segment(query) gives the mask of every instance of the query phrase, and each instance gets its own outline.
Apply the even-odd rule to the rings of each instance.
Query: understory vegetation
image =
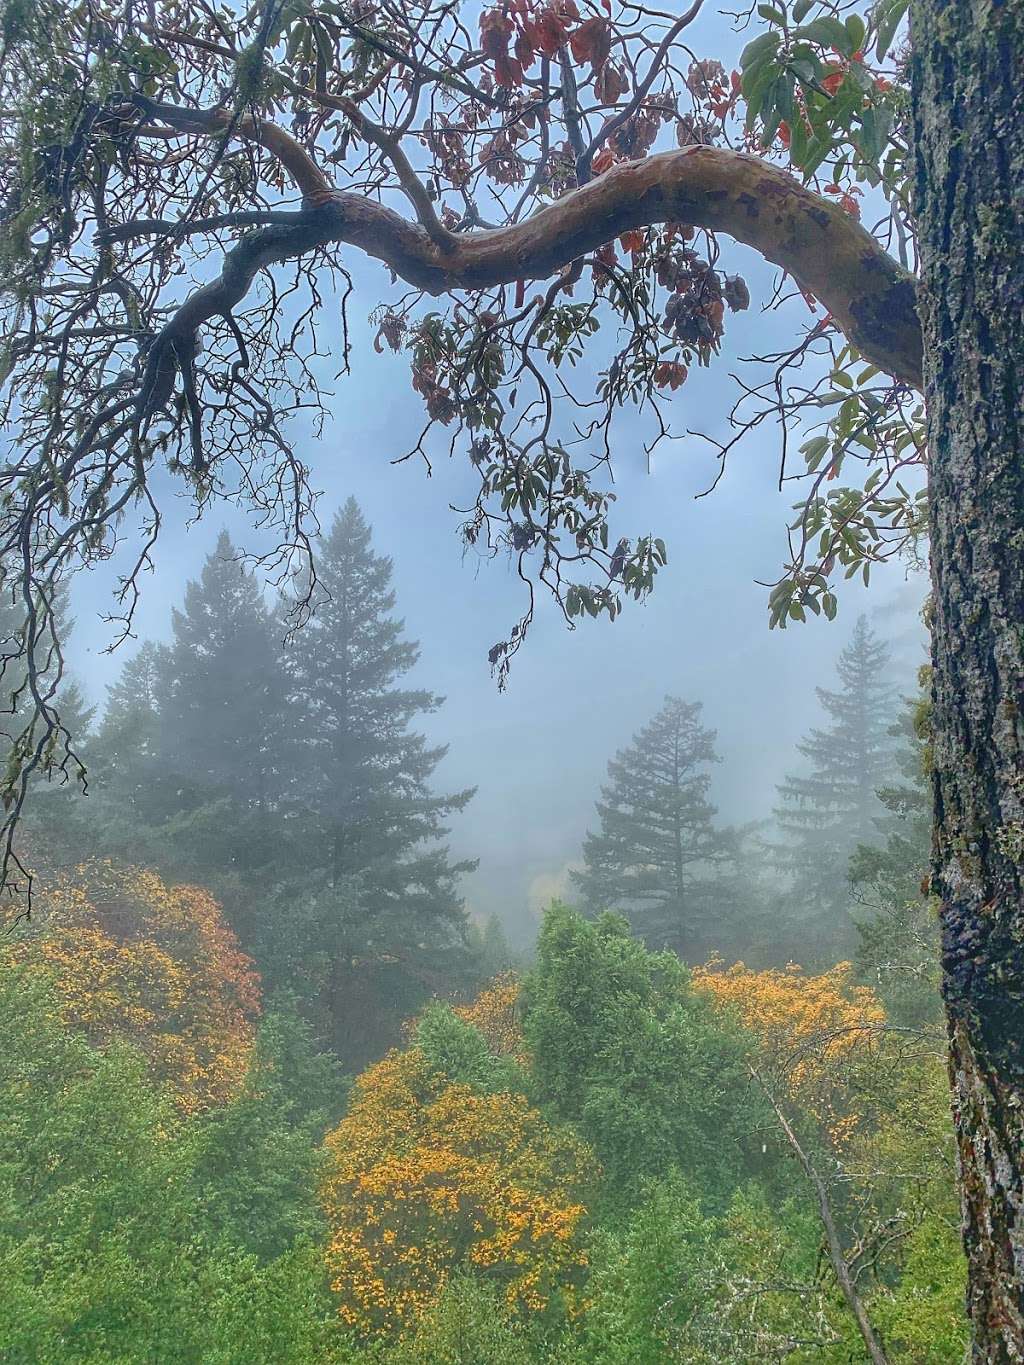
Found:
[[[869,1359],[872,1340],[893,1365],[959,1365],[965,1349],[964,1280],[932,910],[920,882],[927,855],[928,707],[900,698],[885,646],[862,621],[851,634],[795,775],[780,787],[777,820],[744,830],[721,825],[708,793],[716,742],[696,702],[672,697],[610,763],[567,904],[551,904],[530,950],[513,953],[496,921],[477,924],[464,908],[445,826],[473,794],[435,795],[430,778],[443,750],[427,745],[415,723],[442,700],[404,684],[417,653],[396,617],[390,570],[353,502],[328,534],[321,565],[332,595],[298,661],[289,658],[276,612],[223,538],[175,614],[168,643],[141,645],[97,718],[82,712],[94,784],[87,803],[40,783],[28,820],[36,882],[32,916],[11,925],[0,949],[0,1358],[15,1365],[152,1361],[300,1365],[626,1365],[774,1361],[838,1364]]]

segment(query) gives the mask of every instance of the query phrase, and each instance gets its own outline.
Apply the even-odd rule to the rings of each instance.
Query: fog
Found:
[[[734,318],[721,354],[707,371],[696,371],[666,407],[678,438],[661,444],[648,465],[642,446],[649,432],[634,416],[621,414],[613,430],[617,503],[612,534],[659,534],[668,542],[669,562],[647,603],[628,602],[618,621],[589,621],[569,630],[554,602],[538,592],[536,620],[500,694],[486,655],[525,609],[522,587],[506,560],[464,555],[456,507],[472,501],[472,469],[436,443],[430,477],[420,459],[393,465],[417,440],[425,417],[404,356],[376,355],[366,314],[352,316],[351,374],[333,384],[334,356],[320,365],[325,384],[333,389],[331,416],[318,440],[298,413],[288,429],[310,467],[322,525],[353,494],[372,526],[375,549],[393,556],[398,612],[422,654],[410,681],[445,695],[447,703],[420,727],[450,750],[435,774],[438,786],[479,790],[452,828],[451,845],[458,856],[479,858],[479,870],[465,881],[466,905],[475,916],[499,913],[515,940],[529,939],[539,909],[565,886],[567,869],[578,856],[608,760],[650,718],[667,693],[702,702],[720,750],[711,789],[723,822],[741,822],[770,816],[775,783],[798,764],[793,745],[821,716],[814,687],[830,685],[834,661],[861,611],[892,647],[896,680],[909,693],[925,656],[920,611],[927,588],[923,575],[901,562],[877,569],[870,585],[841,583],[839,617],[769,631],[765,582],[779,577],[798,484],[779,492],[779,431],[766,422],[734,450],[715,492],[700,498],[718,470],[713,450],[687,430],[723,436],[735,395],[737,362],[751,351],[771,352],[811,318],[799,297],[775,313]],[[177,484],[165,479],[165,523],[135,623],[137,639],[167,638],[172,611],[223,527],[250,553],[269,547],[241,509],[215,501],[199,520]],[[76,628],[68,661],[96,707],[136,644],[131,639],[111,654],[110,592],[123,556],[77,580],[73,600]],[[729,244],[724,261],[748,279],[754,299],[769,297],[776,274],[747,250]],[[386,273],[364,265],[356,278],[358,300],[388,297]],[[328,307],[323,339],[338,345],[339,330]],[[599,364],[610,342],[600,338],[593,363]]]
[[[326,301],[322,336],[327,355],[316,371],[333,392],[331,416],[317,440],[301,412],[286,425],[299,453],[310,465],[322,525],[353,494],[373,528],[375,550],[392,555],[399,613],[423,652],[411,681],[445,695],[447,703],[423,725],[433,741],[451,746],[435,777],[452,789],[477,785],[477,795],[451,829],[452,851],[481,861],[466,883],[467,905],[478,916],[497,911],[517,938],[528,937],[538,909],[565,884],[567,867],[577,858],[608,760],[670,693],[704,702],[706,722],[719,732],[713,795],[724,822],[755,820],[770,815],[775,783],[795,764],[794,744],[820,716],[814,687],[829,684],[834,661],[862,610],[892,646],[896,675],[908,692],[925,652],[919,613],[928,586],[903,563],[877,571],[868,590],[858,582],[841,585],[839,618],[769,632],[765,582],[777,579],[786,555],[786,529],[800,486],[779,487],[779,429],[766,422],[737,447],[714,494],[698,499],[718,471],[712,447],[686,431],[724,436],[742,357],[789,347],[796,331],[816,320],[799,296],[774,312],[757,314],[779,275],[749,249],[723,241],[722,266],[748,279],[753,311],[733,318],[720,355],[670,399],[665,408],[678,439],[661,444],[649,465],[642,448],[651,431],[627,410],[612,428],[617,496],[612,534],[658,534],[668,542],[669,562],[648,602],[628,605],[616,623],[599,620],[569,631],[554,602],[538,592],[538,609],[527,643],[515,659],[507,692],[499,694],[486,657],[524,610],[522,587],[508,562],[464,556],[456,507],[473,501],[473,472],[464,458],[450,462],[440,439],[431,447],[432,475],[419,460],[393,465],[418,439],[424,423],[423,403],[411,389],[407,357],[373,352],[369,307],[396,294],[386,271],[360,259],[347,260],[356,287],[351,311],[351,374],[333,383],[341,348],[337,301]],[[197,523],[178,483],[163,479],[164,526],[134,628],[139,639],[166,638],[172,609],[225,526],[237,545],[256,553],[268,546],[241,510],[215,500]],[[79,577],[72,601],[78,624],[68,660],[97,707],[134,644],[104,654],[114,634],[103,619],[116,573],[128,560],[116,557],[108,571]],[[725,17],[708,11],[692,34],[697,53],[734,64],[747,38]],[[608,359],[612,338],[597,337],[586,362],[595,370]]]

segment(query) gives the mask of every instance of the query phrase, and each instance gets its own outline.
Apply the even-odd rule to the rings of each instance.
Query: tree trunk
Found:
[[[913,0],[912,17],[916,212],[922,244],[921,311],[931,465],[935,834],[931,885],[939,901],[943,939],[943,987],[950,1037],[953,1105],[962,1181],[963,1232],[969,1267],[968,1306],[973,1325],[973,1360],[991,1365],[1024,1361],[1024,679],[1024,98],[1024,0]]]

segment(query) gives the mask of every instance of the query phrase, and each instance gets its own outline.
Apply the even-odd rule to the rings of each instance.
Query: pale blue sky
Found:
[[[557,884],[567,862],[577,857],[607,760],[656,709],[667,691],[704,702],[707,722],[718,730],[720,754],[713,789],[724,818],[740,821],[768,814],[776,781],[794,763],[793,744],[819,716],[813,687],[828,682],[833,662],[861,609],[893,643],[908,691],[923,654],[918,612],[925,586],[897,565],[878,573],[869,590],[846,585],[837,621],[768,632],[764,590],[753,581],[775,576],[785,545],[784,528],[793,494],[776,491],[778,448],[765,427],[735,453],[725,478],[711,498],[694,500],[713,469],[706,447],[690,439],[662,446],[649,473],[629,417],[619,426],[615,527],[631,533],[656,532],[668,541],[670,561],[646,605],[629,604],[617,623],[589,621],[570,632],[550,602],[541,598],[531,636],[514,663],[508,692],[499,695],[486,660],[488,647],[506,634],[522,607],[517,584],[505,562],[464,559],[450,502],[461,502],[469,485],[464,465],[439,458],[429,480],[420,464],[389,465],[417,436],[424,417],[403,357],[375,356],[365,315],[384,287],[380,272],[366,266],[363,316],[354,315],[353,374],[337,385],[336,415],[319,442],[299,441],[312,464],[323,522],[353,493],[373,527],[376,547],[393,555],[400,611],[423,650],[415,678],[449,699],[428,725],[430,736],[452,746],[437,775],[439,784],[480,789],[452,832],[456,851],[482,860],[466,888],[470,907],[518,919]],[[167,636],[171,610],[225,524],[237,541],[255,550],[261,543],[239,511],[220,506],[186,529],[186,503],[174,500],[137,622],[140,638]],[[733,343],[710,371],[697,374],[673,399],[674,425],[720,430],[732,395],[730,350],[770,349],[787,328],[786,319],[752,312],[732,328]],[[101,620],[111,575],[98,571],[78,581],[72,665],[98,703],[132,645],[111,656],[101,652],[111,635]],[[745,250],[729,247],[730,263],[763,288],[772,275]]]
[[[482,861],[465,888],[471,908],[519,919],[554,886],[578,851],[608,759],[657,708],[666,692],[704,701],[707,721],[720,732],[713,792],[725,819],[746,821],[769,813],[775,784],[794,762],[794,744],[819,715],[813,687],[829,682],[833,662],[861,609],[895,645],[900,674],[909,691],[924,650],[918,612],[926,587],[898,565],[877,574],[870,589],[845,587],[838,620],[768,632],[765,590],[753,580],[775,578],[785,550],[784,529],[795,494],[777,492],[777,434],[766,424],[734,454],[724,481],[710,499],[693,500],[715,469],[706,448],[692,439],[662,446],[648,475],[636,421],[620,420],[615,441],[617,489],[616,534],[654,532],[667,540],[671,560],[648,604],[630,605],[617,623],[589,622],[570,633],[551,603],[541,599],[530,639],[514,663],[508,692],[500,696],[490,674],[486,650],[506,633],[523,608],[517,585],[504,562],[464,561],[450,502],[463,503],[472,485],[465,465],[439,457],[429,481],[419,463],[389,466],[416,438],[424,421],[421,401],[410,389],[407,358],[373,353],[367,313],[390,289],[384,270],[354,259],[353,374],[336,385],[335,416],[316,443],[297,426],[300,448],[312,463],[323,522],[353,493],[374,529],[376,547],[393,555],[400,611],[423,650],[415,679],[448,697],[447,706],[428,723],[430,736],[452,746],[436,776],[448,788],[477,784],[480,792],[452,830],[454,850]],[[746,275],[755,302],[751,312],[733,320],[724,353],[709,371],[696,372],[672,401],[673,426],[721,432],[736,389],[728,376],[739,356],[785,345],[808,316],[802,302],[767,317],[758,313],[776,274],[749,251],[724,242],[723,266]],[[139,637],[167,635],[171,609],[225,524],[237,543],[260,548],[242,513],[220,506],[186,531],[186,506],[179,502],[168,520],[137,623]],[[78,581],[74,602],[79,624],[71,654],[73,666],[98,703],[125,658],[101,653],[111,634],[98,617],[106,607],[111,573],[103,570]],[[712,8],[689,39],[697,53],[734,60],[743,41],[728,35]],[[328,331],[336,315],[327,304]]]

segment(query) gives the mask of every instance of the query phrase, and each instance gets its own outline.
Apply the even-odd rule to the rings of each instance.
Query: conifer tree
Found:
[[[928,894],[928,866],[931,840],[930,705],[924,691],[916,698],[905,698],[898,719],[889,729],[895,741],[894,781],[877,792],[884,811],[877,821],[877,836],[871,844],[859,844],[851,859],[849,872],[859,939],[857,963],[865,977],[876,988],[892,1018],[907,1025],[937,1024],[940,1012],[938,920]],[[924,668],[921,677],[922,689],[927,688],[930,669]]]
[[[227,533],[222,532],[197,581],[188,582],[182,609],[173,611],[173,634],[169,644],[146,644],[127,664],[111,692],[96,747],[97,824],[105,852],[154,865],[173,878],[200,881],[219,897],[235,930],[248,948],[253,945],[260,909],[257,896],[279,872],[285,845],[276,815],[280,805],[289,734],[286,722],[287,687],[280,640],[284,632],[266,605],[258,578],[243,568]]]
[[[178,774],[166,772],[162,750],[158,696],[162,673],[168,669],[167,647],[147,640],[126,662],[119,677],[108,689],[106,708],[97,735],[93,778],[107,800],[116,791],[117,801],[125,808],[121,816],[133,825],[144,819],[152,822],[165,816],[169,797],[166,788],[168,783],[178,783]]]
[[[584,846],[584,868],[572,875],[590,914],[606,909],[620,910],[651,947],[670,947],[690,960],[702,960],[709,950],[721,947],[720,931],[724,908],[714,885],[731,854],[732,838],[713,824],[715,809],[708,800],[709,764],[717,759],[713,732],[700,724],[701,705],[667,697],[661,710],[608,765],[609,780],[596,807],[600,821],[600,832],[588,833]]]
[[[465,807],[473,790],[436,796],[430,780],[447,747],[431,745],[411,727],[415,717],[435,712],[444,700],[426,690],[404,687],[401,682],[418,660],[419,646],[404,637],[404,623],[393,615],[392,560],[373,553],[370,530],[353,498],[348,500],[319,550],[311,617],[298,636],[289,662],[291,723],[295,736],[290,799],[303,814],[303,871],[284,891],[290,905],[280,915],[280,942],[267,950],[308,976],[310,954],[321,953],[325,977],[320,991],[329,1011],[333,1046],[348,1061],[366,1060],[376,1049],[365,1035],[369,1010],[392,1012],[397,1020],[445,982],[454,954],[462,954],[466,925],[457,878],[475,864],[452,862],[444,842],[446,818]]]
[[[889,679],[889,648],[872,631],[862,615],[837,663],[839,690],[816,689],[819,702],[831,721],[826,728],[814,727],[797,747],[808,762],[809,772],[787,777],[778,788],[779,803],[774,814],[783,839],[772,848],[777,865],[789,878],[780,928],[790,952],[807,965],[817,952],[834,961],[835,952],[848,951],[853,941],[853,924],[849,914],[849,861],[857,845],[878,842],[878,820],[885,812],[877,792],[893,775],[893,741],[890,730],[894,690]]]
[[[173,611],[173,640],[167,652],[161,652],[156,686],[160,725],[160,747],[177,772],[211,794],[227,795],[245,805],[265,811],[278,798],[287,685],[277,632],[257,578],[238,563],[238,555],[225,530],[204,566],[199,580],[187,584],[183,609]]]

